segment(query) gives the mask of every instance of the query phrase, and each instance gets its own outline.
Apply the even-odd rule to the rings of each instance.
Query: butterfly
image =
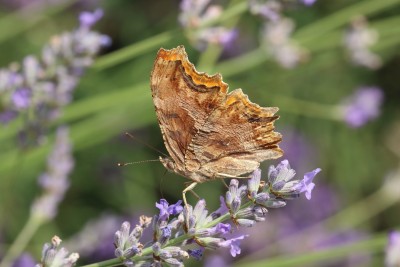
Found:
[[[280,133],[274,131],[274,121],[280,118],[274,114],[278,111],[278,107],[263,107],[251,102],[241,89],[236,89],[228,93],[228,84],[224,83],[220,74],[212,75],[197,71],[193,64],[189,62],[184,46],[168,50],[161,48],[156,57],[150,79],[153,102],[165,145],[170,157],[159,158],[166,169],[194,181],[183,190],[183,201],[187,204],[185,194],[199,183],[220,178],[232,178],[252,172],[265,160],[281,157],[283,152],[278,145],[282,138]]]

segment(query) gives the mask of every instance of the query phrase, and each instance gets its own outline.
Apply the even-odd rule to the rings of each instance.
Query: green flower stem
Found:
[[[374,237],[370,239],[357,242],[347,245],[339,246],[314,252],[303,253],[299,255],[286,255],[281,257],[271,258],[266,259],[254,262],[250,262],[247,260],[242,260],[234,266],[237,267],[276,267],[305,266],[319,262],[326,262],[330,260],[340,259],[340,258],[348,256],[350,253],[359,252],[381,252],[387,241],[387,233],[382,233],[384,234],[379,234]]]
[[[67,0],[69,1],[64,1],[58,4],[55,4],[47,8],[40,12],[34,12],[37,7],[44,4],[39,4],[33,1],[25,8],[12,13],[4,17],[0,21],[0,43],[8,40],[29,29],[35,26],[49,17],[57,14],[63,11],[70,6],[74,4],[78,0]],[[29,13],[30,16],[27,16],[26,13]]]
[[[343,120],[343,114],[341,106],[335,105],[326,105],[293,98],[277,95],[270,95],[270,97],[273,101],[273,104],[279,107],[281,112],[293,113],[298,115],[302,115],[310,117],[320,118],[332,120],[339,121]]]
[[[293,37],[302,45],[306,46],[306,47],[317,39],[323,39],[326,34],[335,29],[346,25],[355,16],[361,14],[367,16],[375,14],[399,4],[400,4],[400,0],[369,0],[365,1],[360,1],[341,10],[334,12],[334,13],[316,21],[316,22],[306,26],[302,28],[295,32]]]
[[[241,55],[229,60],[226,60],[218,64],[215,69],[219,72],[223,74],[223,77],[228,77],[233,76],[237,74],[242,73],[258,66],[266,62],[268,58],[267,52],[261,47]]]
[[[113,259],[112,259],[100,262],[82,266],[83,267],[107,267],[122,266],[121,260],[120,260],[117,258]]]
[[[152,50],[157,49],[162,46],[169,42],[175,38],[180,34],[180,30],[174,30],[172,31],[167,31],[138,42],[134,44],[118,50],[114,52],[101,57],[92,65],[92,68],[98,71],[106,69],[130,60],[135,57],[142,54]]]
[[[18,256],[22,253],[28,243],[36,232],[38,228],[42,225],[43,221],[42,219],[31,215],[21,231],[6,253],[1,262],[0,267],[10,267]]]

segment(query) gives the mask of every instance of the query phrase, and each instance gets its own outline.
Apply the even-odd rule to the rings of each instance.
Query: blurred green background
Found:
[[[52,147],[55,126],[65,124],[69,126],[74,149],[75,168],[70,178],[70,186],[54,220],[41,226],[26,249],[38,260],[43,243],[56,234],[66,241],[88,222],[108,213],[133,221],[141,214],[151,215],[156,213],[155,202],[164,197],[172,204],[179,200],[186,180],[166,171],[160,163],[153,162],[117,167],[117,162],[132,162],[156,159],[161,155],[139,142],[124,135],[127,131],[145,143],[165,152],[150,93],[149,76],[157,52],[160,47],[169,49],[184,44],[190,59],[199,71],[220,72],[230,89],[241,88],[255,102],[262,106],[278,106],[280,118],[276,125],[277,130],[283,134],[283,148],[291,151],[289,159],[301,178],[304,172],[320,167],[322,171],[315,180],[317,186],[314,193],[324,186],[330,189],[338,204],[326,218],[339,214],[330,221],[324,229],[328,235],[345,228],[373,239],[400,225],[400,196],[395,197],[381,190],[388,174],[397,171],[400,154],[400,74],[400,1],[378,0],[355,1],[351,0],[318,1],[311,7],[289,4],[283,13],[295,21],[297,27],[292,37],[309,52],[308,60],[292,69],[283,68],[269,58],[259,46],[262,19],[249,13],[243,1],[236,1],[230,5],[239,9],[217,22],[223,24],[236,23],[238,36],[231,46],[222,52],[215,64],[212,50],[198,51],[187,38],[178,21],[179,1],[166,0],[162,1],[61,1],[57,3],[37,5],[34,10],[26,9],[26,3],[2,0],[0,4],[0,63],[2,68],[31,54],[39,55],[42,47],[53,35],[74,29],[78,24],[77,17],[81,11],[102,8],[105,16],[95,25],[95,30],[110,36],[113,42],[83,76],[74,93],[74,101],[66,107],[62,118],[52,124],[47,142],[42,146],[21,151],[15,144],[17,123],[0,127],[0,252],[4,253],[23,227],[28,217],[31,203],[41,193],[36,179],[46,169],[46,158]],[[379,86],[385,95],[380,117],[359,128],[353,128],[327,114],[360,86]],[[343,35],[356,14],[367,16],[370,26],[379,32],[379,41],[371,49],[384,60],[380,69],[372,70],[352,65],[343,46]],[[216,181],[197,186],[196,193],[207,200],[209,211],[219,207],[219,197],[225,190],[222,182]],[[364,250],[372,256],[367,265],[364,261],[361,266],[383,266],[383,244],[381,238],[378,246]],[[287,205],[291,213],[304,213],[304,209],[323,210],[313,199],[297,209],[290,209],[292,202]],[[288,257],[282,249],[271,252],[271,257]],[[345,266],[326,262],[320,260],[315,266]],[[268,166],[280,161],[262,163],[262,171],[266,176]],[[264,225],[272,224],[275,211],[270,211],[269,219]],[[300,137],[303,148],[296,151],[296,139]],[[252,255],[242,253],[242,263]],[[94,261],[89,257],[83,257],[81,263]],[[220,1],[221,6],[229,6],[228,1]],[[189,202],[193,203],[197,200],[189,194]],[[303,241],[309,238],[308,234],[301,237]],[[338,259],[347,257],[344,252]],[[278,212],[285,214],[285,207]]]

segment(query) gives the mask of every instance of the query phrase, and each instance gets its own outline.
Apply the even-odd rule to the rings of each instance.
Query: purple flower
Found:
[[[230,252],[233,257],[235,257],[241,253],[240,244],[240,240],[242,240],[249,235],[241,235],[241,236],[234,238],[221,242],[220,246],[225,247],[229,247],[230,245]]]
[[[169,204],[165,199],[162,199],[161,198],[160,203],[156,203],[156,207],[160,210],[159,218],[167,218],[171,215],[176,215],[182,212],[183,210],[183,206],[181,205],[182,201],[183,200],[179,200],[176,204],[169,205]]]
[[[93,12],[94,13],[88,12],[82,12],[79,17],[80,23],[81,23],[81,27],[85,27],[89,28],[93,25],[99,20],[101,19],[103,15],[103,11],[100,9],[98,9]]]
[[[273,190],[278,190],[282,189],[285,184],[294,177],[296,173],[295,170],[291,169],[288,160],[283,160],[276,167],[272,165],[270,166],[268,174],[268,179],[271,185]]]
[[[0,123],[5,124],[6,124],[12,120],[17,117],[18,113],[15,111],[11,110],[7,110],[5,111],[0,113]]]
[[[220,207],[210,215],[214,218],[217,218],[226,213],[229,211],[225,203],[225,200],[223,196],[220,196]]]
[[[378,42],[378,32],[368,27],[368,22],[366,18],[362,16],[356,16],[351,22],[350,28],[346,31],[344,38],[344,45],[346,49],[353,64],[371,69],[375,69],[379,68],[382,64],[381,58],[370,50],[370,47],[374,45]]]
[[[383,101],[383,93],[381,89],[377,87],[363,87],[358,89],[355,93],[343,101],[344,109],[344,119],[349,126],[354,127],[360,127],[369,121],[379,116],[380,112],[380,107]]]
[[[215,234],[218,235],[224,235],[230,232],[231,228],[231,225],[229,224],[222,223],[218,223],[215,227]]]
[[[260,15],[266,19],[272,21],[276,21],[281,18],[281,12],[283,8],[282,4],[278,1],[267,1],[253,0],[249,0],[249,8],[251,13],[256,15]]]
[[[204,250],[204,248],[201,248],[197,249],[190,249],[186,252],[188,252],[190,256],[197,260],[201,260],[202,257],[204,253],[205,248]]]
[[[36,263],[35,261],[30,254],[26,253],[24,253],[18,258],[16,260],[13,264],[12,267],[34,267]]]
[[[308,55],[307,51],[301,47],[295,42],[292,40],[291,35],[295,28],[295,24],[293,20],[285,17],[282,17],[278,19],[273,21],[266,21],[262,33],[262,40],[264,43],[265,48],[270,57],[276,61],[280,65],[284,68],[290,69],[296,67],[300,63],[306,60]]]
[[[316,1],[317,0],[300,0],[303,4],[309,6],[313,5]]]
[[[199,1],[193,0],[182,0],[180,6],[181,12],[178,19],[180,23],[190,34],[188,35],[191,41],[197,49],[202,50],[206,49],[209,43],[220,45],[226,47],[237,37],[237,31],[234,29],[229,29],[223,26],[201,27],[202,25],[219,17],[223,10],[221,6],[217,5],[209,5],[210,0],[203,0]]]
[[[17,110],[22,110],[28,108],[30,104],[31,100],[31,93],[29,89],[27,88],[19,88],[14,91],[11,97],[12,101],[14,105]]]
[[[295,170],[291,169],[288,161],[284,160],[275,167],[272,165],[270,166],[268,176],[269,187],[268,188],[270,193],[278,198],[282,198],[288,200],[293,199],[299,197],[299,194],[306,192],[306,198],[311,200],[311,192],[316,185],[312,182],[315,176],[321,170],[318,168],[311,172],[305,174],[303,180],[291,180],[295,175]],[[280,205],[277,206],[280,207]]]
[[[144,216],[140,216],[140,223],[130,232],[130,223],[126,221],[122,223],[120,230],[116,231],[114,236],[115,256],[123,260],[127,260],[133,256],[141,253],[143,246],[139,241],[142,236],[143,231],[148,227],[150,222],[151,222],[151,218]]]
[[[396,267],[400,266],[400,232],[398,231],[393,231],[389,233],[387,247],[386,245],[385,265],[387,267]]]
[[[305,174],[304,177],[304,179],[300,181],[301,182],[297,184],[299,193],[307,192],[304,194],[309,201],[311,198],[311,193],[315,186],[316,185],[312,182],[316,174],[320,172],[321,170],[322,169],[318,168],[314,170]]]

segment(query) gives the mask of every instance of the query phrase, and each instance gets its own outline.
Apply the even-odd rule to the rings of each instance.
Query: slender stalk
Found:
[[[308,266],[313,263],[321,262],[338,259],[349,255],[349,253],[362,252],[376,252],[381,251],[385,244],[387,239],[386,233],[382,233],[384,234],[379,234],[372,238],[367,240],[363,240],[358,242],[347,245],[340,246],[333,248],[326,249],[314,252],[309,252],[305,254],[285,256],[267,259],[254,262],[242,261],[234,266],[236,267],[284,267],[297,266],[301,265]]]
[[[0,267],[7,267],[12,266],[12,265],[14,261],[22,252],[31,239],[43,222],[40,218],[34,216],[30,216],[28,220],[19,234],[3,258],[0,264]]]
[[[359,1],[352,5],[335,12],[332,14],[320,19],[317,21],[300,29],[294,34],[294,38],[302,44],[307,44],[312,41],[313,43],[315,39],[321,39],[325,35],[331,31],[342,26],[346,25],[352,17],[357,15],[362,14],[366,16],[375,14],[399,4],[400,4],[400,0],[382,0],[378,1],[374,0],[368,0],[366,1]]]
[[[32,12],[44,3],[39,4],[33,0],[27,7],[12,13],[4,17],[0,21],[0,27],[1,31],[0,38],[0,43],[6,41],[31,28],[35,26],[49,17],[61,12],[76,2],[78,0],[67,0],[55,5],[48,7],[42,12]],[[22,19],[27,17],[25,13],[34,14],[41,14],[39,15],[35,15],[30,19],[26,21]]]
[[[115,52],[106,55],[99,58],[92,66],[92,68],[98,71],[103,70],[130,60],[135,57],[139,55],[161,46],[170,41],[178,36],[179,30],[175,30],[171,31],[167,31],[156,35],[144,40],[138,42],[134,44],[124,48],[120,49]]]

